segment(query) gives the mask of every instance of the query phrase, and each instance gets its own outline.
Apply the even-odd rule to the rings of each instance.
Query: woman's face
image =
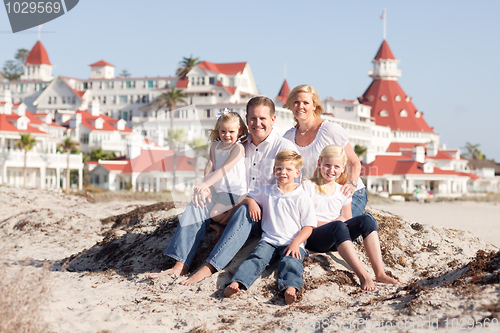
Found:
[[[295,117],[299,121],[307,119],[314,116],[315,105],[314,105],[311,93],[301,92],[296,95],[293,101],[292,111]]]

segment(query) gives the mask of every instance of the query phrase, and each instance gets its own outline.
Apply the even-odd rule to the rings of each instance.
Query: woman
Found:
[[[346,184],[342,186],[341,192],[347,196],[352,198],[352,217],[361,215],[365,208],[367,201],[365,186],[360,178],[361,164],[351,145],[348,141],[349,135],[340,125],[322,120],[321,115],[324,110],[322,106],[318,95],[316,91],[313,87],[306,85],[301,85],[294,88],[290,93],[284,107],[291,110],[294,114],[295,126],[286,132],[284,137],[294,143],[298,147],[299,153],[304,157],[304,165],[301,171],[301,179],[312,177],[317,165],[318,158],[323,148],[330,144],[334,144],[343,147],[346,153],[350,169],[349,172],[350,177]]]

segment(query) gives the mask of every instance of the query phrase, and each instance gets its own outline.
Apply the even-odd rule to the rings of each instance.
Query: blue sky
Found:
[[[125,68],[134,76],[173,75],[181,57],[192,55],[211,62],[249,62],[260,93],[275,98],[284,79],[284,62],[287,67],[287,79],[291,87],[305,83],[315,86],[322,98],[330,96],[336,99],[353,99],[361,96],[371,81],[366,72],[373,67],[371,62],[383,39],[381,13],[387,8],[387,40],[402,70],[401,86],[413,99],[415,105],[449,148],[464,147],[466,142],[477,144],[486,156],[500,162],[500,107],[497,101],[500,71],[500,1],[473,1],[448,0],[434,1],[311,1],[307,4],[303,1],[175,1],[81,0],[73,10],[43,26],[42,41],[54,66],[53,74],[89,78],[89,64],[102,59],[114,64],[118,72]],[[37,41],[37,28],[12,35],[5,9],[0,9],[0,65],[12,58],[18,48],[30,49]]]

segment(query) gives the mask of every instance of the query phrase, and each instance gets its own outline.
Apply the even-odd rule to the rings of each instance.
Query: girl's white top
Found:
[[[305,192],[310,196],[313,201],[316,214],[317,220],[323,222],[330,222],[335,220],[340,214],[342,207],[352,202],[352,198],[348,198],[341,193],[341,185],[336,184],[335,192],[331,195],[324,194],[317,191],[315,182],[306,180],[301,182]]]
[[[238,195],[243,195],[247,193],[247,176],[244,156],[223,176],[224,177],[213,185],[214,188],[217,193],[224,192],[230,193]],[[215,171],[219,170],[227,161],[233,149],[239,149],[238,144],[233,145],[230,149],[224,150],[217,149],[221,142],[218,143],[214,150],[214,157]]]
[[[303,166],[301,170],[300,180],[313,177],[314,172],[317,166],[317,161],[322,150],[328,145],[334,144],[344,148],[349,141],[349,135],[341,125],[327,121],[323,121],[312,143],[303,147],[296,144],[295,139],[296,133],[296,129],[294,126],[286,132],[283,137],[289,140],[297,146],[299,153],[303,158]],[[357,181],[357,189],[363,189],[364,185],[360,177]]]

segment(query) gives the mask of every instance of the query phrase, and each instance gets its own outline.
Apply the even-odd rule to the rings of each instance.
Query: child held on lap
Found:
[[[246,170],[244,162],[244,148],[240,141],[244,140],[248,134],[248,130],[241,117],[236,112],[228,112],[221,115],[218,119],[214,129],[210,133],[210,140],[212,143],[210,149],[210,157],[205,169],[205,173],[204,182],[198,185],[194,189],[195,193],[208,190],[212,186],[215,192],[211,198],[216,203],[209,215],[216,224],[211,224],[210,227],[216,230],[217,234],[213,240],[216,244],[222,233],[223,227],[220,223],[224,218],[228,210],[239,203],[247,192],[246,175]]]
[[[378,282],[397,284],[401,282],[391,278],[385,274],[377,231],[378,227],[375,219],[369,213],[352,218],[351,205],[352,200],[341,193],[340,188],[348,179],[346,167],[347,158],[343,148],[336,145],[329,145],[324,148],[319,157],[317,168],[312,179],[307,179],[302,182],[304,189],[310,196],[314,203],[317,220],[317,227],[313,230],[306,248],[316,252],[338,251],[341,256],[359,277],[363,290],[372,290],[376,289],[374,282],[361,263],[351,241],[362,235],[364,245]]]
[[[228,297],[238,292],[241,288],[245,289],[249,288],[271,262],[279,258],[278,290],[285,291],[285,298],[286,304],[292,304],[296,299],[296,292],[302,285],[303,260],[305,255],[305,243],[316,224],[316,219],[312,199],[306,195],[301,185],[294,184],[294,180],[299,177],[302,164],[302,157],[297,153],[291,150],[282,150],[276,156],[273,171],[277,184],[264,186],[249,192],[241,204],[247,204],[250,217],[254,222],[261,220],[262,238],[252,253],[239,267],[229,285],[225,288],[224,296]]]

